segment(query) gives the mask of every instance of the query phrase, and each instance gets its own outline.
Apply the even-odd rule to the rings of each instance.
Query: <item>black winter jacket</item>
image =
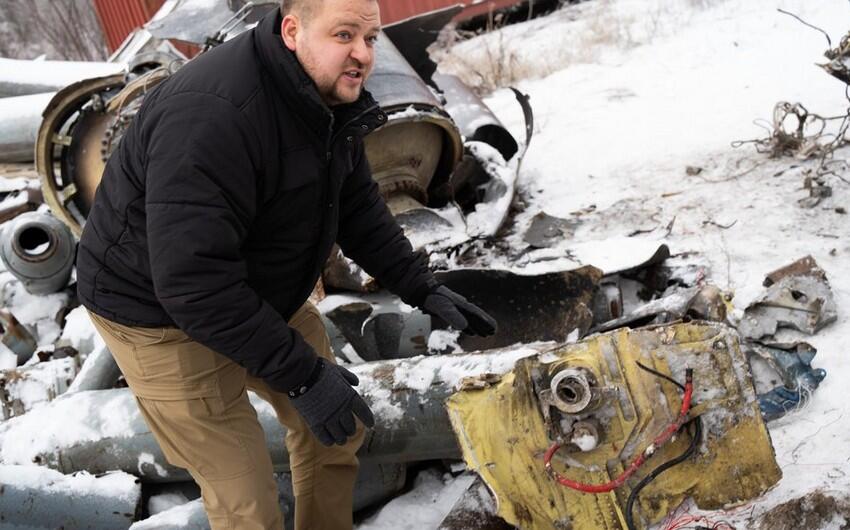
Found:
[[[143,106],[108,163],[80,242],[77,261],[78,294],[87,309],[121,324],[144,327],[179,327],[195,340],[228,357],[279,391],[287,391],[309,378],[317,355],[286,322],[309,296],[335,241],[345,254],[409,304],[420,305],[433,280],[423,258],[415,253],[381,198],[364,153],[363,136],[385,122],[387,118],[366,90],[357,102],[329,109],[322,101],[314,84],[281,39],[279,10],[274,10],[256,27],[192,61],[146,96]]]

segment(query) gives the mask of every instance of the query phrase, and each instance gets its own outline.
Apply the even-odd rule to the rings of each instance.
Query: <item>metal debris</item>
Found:
[[[461,373],[503,373],[511,368],[516,359],[550,349],[552,343],[541,343],[536,345],[469,354],[382,361],[349,366],[360,379],[359,390],[375,414],[376,427],[369,431],[358,455],[362,462],[399,464],[426,460],[459,459],[461,455],[444,406],[445,401],[455,392]],[[74,393],[39,408],[38,421],[44,425],[28,452],[28,460],[65,473],[87,471],[94,474],[117,470],[135,474],[145,482],[179,482],[191,479],[186,471],[169,465],[141,416],[131,391],[127,388]],[[289,458],[284,442],[285,430],[280,424],[272,407],[251,392],[250,397],[266,435],[267,445],[276,471],[289,471]],[[22,435],[32,432],[31,418],[24,415],[0,424],[0,446],[13,439],[20,443]],[[97,435],[115,411],[121,411],[121,436]],[[68,409],[89,412],[68,416]]]
[[[469,485],[455,503],[448,514],[438,526],[438,530],[510,530],[515,529],[496,514],[497,508],[494,498],[481,478],[476,475]]]
[[[826,376],[826,370],[813,368],[811,364],[817,350],[808,343],[752,343],[748,345],[750,362],[753,366],[757,361],[754,356],[767,364],[781,379],[781,384],[759,394],[759,406],[765,421],[773,421],[806,404]],[[754,377],[759,380],[754,369]]]
[[[80,370],[67,390],[67,393],[94,390],[101,390],[113,388],[121,376],[121,372],[110,350],[102,342],[92,352],[87,355]]]
[[[482,337],[463,335],[459,338],[459,344],[468,351],[507,346],[511,344],[544,341],[565,342],[572,333],[576,333],[577,337],[584,336],[591,327],[593,319],[591,309],[594,292],[603,273],[593,266],[586,266],[575,270],[526,276],[504,271],[467,269],[435,273],[438,280],[489,312],[499,324],[496,334],[490,337]]]
[[[138,514],[141,501],[141,489],[137,479],[129,474],[117,472],[94,477],[86,473],[73,476],[66,476],[52,470],[29,466],[0,466],[0,515],[0,528],[25,528],[29,530],[45,530],[59,528],[97,530],[116,530],[127,529]]]
[[[691,417],[699,415],[707,436],[698,438],[696,454],[659,476],[634,507],[636,528],[648,528],[690,496],[701,509],[711,510],[755,498],[774,486],[782,477],[767,430],[762,419],[746,361],[734,330],[720,323],[689,323],[611,332],[518,361],[513,371],[504,375],[502,382],[492,388],[459,392],[448,401],[450,417],[469,468],[478,473],[497,498],[498,514],[511,524],[524,528],[589,530],[624,528],[627,492],[655,466],[683,453],[692,440],[683,432],[672,445],[656,448],[646,469],[604,495],[590,495],[560,486],[545,473],[543,453],[554,456],[552,468],[580,483],[601,484],[620,476],[647,447],[654,447],[659,432],[676,418],[684,400],[677,386],[637,366],[638,362],[678,381],[684,381],[687,370],[692,369],[696,392]],[[597,434],[599,444],[586,444],[575,436],[580,428]],[[591,430],[586,426],[598,422]]]
[[[352,362],[371,361],[411,357],[428,353],[427,338],[431,331],[431,318],[419,310],[408,308],[395,296],[383,292],[377,294],[366,296],[357,301],[344,303],[324,312],[323,317],[326,322],[333,347],[337,355]],[[346,345],[354,350],[355,357]]]
[[[22,415],[38,405],[49,402],[65,392],[71,384],[79,370],[79,363],[77,357],[65,357],[10,370],[0,370],[0,421]]]
[[[581,224],[581,221],[574,219],[564,219],[551,216],[543,212],[541,212],[534,216],[531,223],[524,236],[524,241],[533,248],[550,248],[562,242],[573,235],[577,226]]]
[[[64,224],[49,214],[33,212],[27,212],[15,218],[4,227],[0,236],[0,256],[7,270],[20,280],[28,292],[35,294],[49,294],[60,290],[67,285],[74,262],[76,243],[70,229]]]
[[[766,281],[769,285],[765,293],[749,306],[739,324],[739,329],[745,337],[755,340],[774,335],[780,327],[789,327],[811,335],[837,319],[837,314],[834,296],[824,273],[810,256],[770,274]]]
[[[16,354],[19,366],[27,362],[33,354],[37,347],[37,343],[28,329],[20,323],[12,313],[6,309],[0,309],[0,333],[2,333],[2,337],[0,341],[14,353]]]

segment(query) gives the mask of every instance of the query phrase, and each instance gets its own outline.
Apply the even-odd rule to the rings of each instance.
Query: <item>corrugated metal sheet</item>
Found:
[[[108,45],[111,51],[115,50],[133,30],[145,24],[163,4],[164,0],[94,0],[94,5]]]
[[[115,51],[132,31],[144,25],[159,9],[166,0],[93,0],[96,12],[100,21],[110,52]],[[189,58],[193,57],[200,51],[199,47],[190,44],[172,41],[173,45],[182,53]]]
[[[145,24],[163,4],[164,0],[93,0],[108,45],[111,51],[115,50],[133,30]],[[457,17],[462,19],[488,13],[489,11],[521,3],[522,0],[468,0],[461,2],[457,0],[378,0],[381,7],[382,23],[388,24],[411,17],[415,15],[459,4],[465,4],[467,8]],[[178,45],[179,49],[191,57],[197,52],[190,47]]]
[[[381,7],[382,24],[390,24],[419,14],[460,4],[466,5],[464,11],[456,18],[464,19],[488,13],[489,11],[519,4],[523,0],[466,0],[462,1],[456,0],[378,0]]]

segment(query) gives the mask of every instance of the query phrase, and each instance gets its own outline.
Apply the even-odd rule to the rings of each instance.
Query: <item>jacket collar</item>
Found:
[[[279,93],[294,95],[294,97],[282,97],[291,110],[299,115],[306,124],[321,138],[329,139],[330,134],[347,132],[349,134],[365,135],[385,123],[387,118],[370,93],[364,89],[356,102],[329,108],[322,100],[315,84],[303,68],[293,52],[284,45],[280,32],[282,19],[279,9],[272,9],[252,31],[255,45],[262,63],[273,81]]]

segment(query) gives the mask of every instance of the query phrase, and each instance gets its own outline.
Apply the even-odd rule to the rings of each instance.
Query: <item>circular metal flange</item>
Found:
[[[86,80],[70,85],[57,93],[51,100],[43,114],[43,120],[38,133],[35,151],[36,168],[40,179],[44,198],[54,215],[69,227],[77,238],[81,235],[84,220],[81,215],[68,208],[78,192],[75,182],[64,182],[54,163],[54,153],[57,146],[61,146],[64,151],[70,148],[72,143],[70,131],[73,125],[72,120],[89,101],[95,95],[110,89],[118,88],[124,85],[124,73]]]
[[[552,379],[550,383],[550,388],[555,406],[560,410],[569,414],[578,414],[588,409],[591,403],[593,396],[591,387],[591,383],[585,371],[579,369],[569,368],[558,372]]]

